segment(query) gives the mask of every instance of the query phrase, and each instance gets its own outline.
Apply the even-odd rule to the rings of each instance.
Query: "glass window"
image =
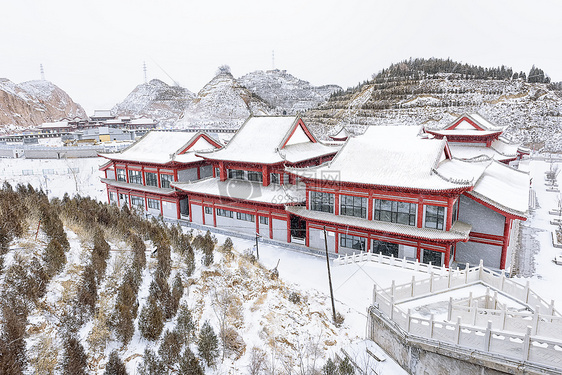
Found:
[[[261,172],[249,171],[248,172],[248,179],[249,181],[262,182],[263,180],[263,176]]]
[[[340,198],[340,214],[342,215],[353,216],[357,217],[366,218],[367,206],[367,198],[363,197],[357,197],[353,196],[341,195]]]
[[[220,169],[218,168],[214,168],[215,172],[215,177],[219,178],[220,176]]]
[[[116,169],[116,171],[117,181],[121,181],[126,182],[126,174],[125,169]]]
[[[166,174],[162,174],[160,175],[161,181],[161,187],[164,188],[170,188],[170,184],[173,180],[173,176],[171,175]]]
[[[120,193],[119,194],[119,200],[121,205],[125,204],[129,204],[128,203],[127,195]]]
[[[156,173],[146,172],[145,175],[145,180],[146,186],[153,186],[157,187],[158,185],[157,175]]]
[[[109,199],[110,203],[117,203],[117,194],[114,192],[109,192]]]
[[[142,197],[132,196],[131,197],[131,204],[138,207],[143,208],[144,204],[144,200]]]
[[[218,209],[217,207],[216,211],[216,215],[219,216],[221,216],[226,217],[233,218],[233,211],[231,211],[223,209]]]
[[[228,178],[233,179],[245,179],[245,171],[243,170],[228,169]]]
[[[274,184],[279,184],[280,182],[280,174],[278,173],[271,173],[270,175],[271,183]]]
[[[427,249],[423,249],[423,252],[422,257],[423,255],[422,263],[428,264],[431,262],[432,265],[438,266],[442,266],[442,252]]]
[[[375,210],[374,219],[377,220],[396,223],[413,226],[416,226],[416,212],[417,204],[413,203],[401,202],[385,200],[375,199]]]
[[[334,194],[327,193],[321,192],[311,191],[310,196],[310,209],[316,211],[334,213]]]
[[[397,258],[399,253],[399,245],[394,243],[386,242],[378,240],[373,240],[373,253],[377,254],[382,253],[382,255],[391,256]]]
[[[155,209],[160,209],[160,204],[159,200],[149,198],[147,199],[148,207],[148,208]]]
[[[268,225],[268,217],[263,216],[259,216],[259,220],[260,224]]]
[[[365,250],[365,238],[364,238],[357,236],[346,234],[341,234],[340,237],[340,246],[342,247],[365,251],[363,250]]]
[[[129,170],[129,183],[142,184],[142,173],[141,171]]]
[[[458,218],[458,214],[459,202],[460,199],[456,199],[458,200],[454,203],[453,208],[452,219],[452,223],[454,223],[456,222]]]
[[[237,212],[237,219],[240,220],[253,222],[255,221],[255,217],[254,215],[245,213]]]
[[[445,208],[437,206],[425,205],[425,227],[430,228],[442,230],[444,227],[444,222]]]
[[[205,214],[212,214],[212,208],[210,207],[206,207],[204,208]]]

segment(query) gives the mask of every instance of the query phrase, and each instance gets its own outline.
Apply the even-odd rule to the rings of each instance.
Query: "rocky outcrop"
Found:
[[[315,107],[329,99],[332,94],[341,90],[340,86],[335,85],[313,86],[308,82],[297,78],[283,70],[274,69],[276,70],[256,71],[245,75],[239,78],[238,82],[242,85],[277,109],[277,111],[289,115],[293,115],[298,113]]]
[[[174,125],[179,128],[197,127],[237,128],[251,115],[266,115],[274,113],[274,109],[260,98],[244,87],[240,85],[234,77],[228,71],[222,71],[207,84],[203,88],[191,102],[185,111],[181,119]]]
[[[6,131],[29,128],[37,126],[45,122],[53,122],[58,121],[64,118],[72,118],[76,117],[87,118],[86,113],[82,107],[73,101],[67,93],[49,81],[40,80],[24,82],[19,84],[16,84],[7,79],[0,79],[0,130]]]
[[[170,86],[158,79],[154,79],[149,82],[139,85],[120,103],[113,107],[112,113],[117,116],[125,116],[138,117],[143,116],[152,118],[158,120],[161,126],[171,126],[180,118],[195,96],[192,92],[185,88],[177,86]]]

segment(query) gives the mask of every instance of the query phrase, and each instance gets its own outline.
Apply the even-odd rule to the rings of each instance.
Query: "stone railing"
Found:
[[[439,267],[418,265],[411,261],[395,259],[378,255],[372,253],[369,260],[419,271],[429,272],[429,277],[418,281],[413,275],[411,282],[399,286],[394,283],[388,288],[380,288],[375,284],[373,291],[373,308],[390,325],[408,335],[422,339],[438,347],[440,342],[519,361],[530,361],[541,365],[558,368],[562,367],[562,315],[554,307],[554,301],[548,303],[530,289],[528,281],[524,286],[506,277],[504,272],[500,273],[494,272],[483,267],[482,263],[477,267],[443,271]],[[447,320],[435,320],[432,314],[428,319],[413,314],[409,308],[406,312],[400,307],[400,303],[473,285],[483,285],[488,288],[486,296],[466,299],[455,302],[449,298]],[[497,300],[498,292],[527,306],[527,311],[515,311],[509,310]],[[370,256],[360,255],[340,258],[339,263],[346,264],[360,260],[365,261]]]

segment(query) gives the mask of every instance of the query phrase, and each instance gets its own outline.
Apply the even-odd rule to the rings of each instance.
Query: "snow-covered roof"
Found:
[[[335,134],[334,135],[330,135],[330,139],[331,138],[335,140],[344,140],[351,136],[349,132],[348,132],[344,126],[342,126],[339,131]]]
[[[108,185],[120,188],[129,189],[133,189],[139,191],[158,194],[163,195],[172,195],[176,190],[169,188],[160,188],[152,186],[145,186],[145,185],[129,183],[112,179],[100,178],[101,182],[105,183]]]
[[[446,174],[451,168],[440,171],[440,166],[446,162],[446,140],[424,138],[419,136],[420,128],[408,126],[372,126],[362,135],[348,139],[342,148],[332,161],[316,167],[302,168],[286,168],[286,170],[299,176],[322,180],[328,180],[362,184],[437,191],[464,188],[469,188],[473,183],[473,176],[466,180],[458,178],[459,174]]]
[[[144,125],[146,124],[151,125],[156,123],[154,119],[148,118],[137,118],[139,119],[134,119],[129,121],[129,124],[134,125]]]
[[[529,204],[530,177],[528,173],[520,171],[497,161],[492,161],[484,172],[475,185],[472,191],[465,193],[479,199],[495,207],[500,210],[523,218],[527,215]]]
[[[442,241],[467,241],[472,227],[471,225],[458,221],[453,225],[449,231],[426,228],[420,228],[412,226],[375,220],[370,220],[344,215],[335,215],[330,213],[308,210],[302,206],[287,206],[286,210],[291,213],[304,218],[329,223],[333,223],[358,228],[402,235],[415,238]]]
[[[261,183],[244,180],[229,179],[225,181],[221,181],[217,178],[210,177],[202,180],[187,182],[173,182],[171,185],[176,188],[183,191],[202,194],[239,200],[281,205],[296,203],[303,203],[306,199],[306,189],[304,184],[290,185],[283,185],[271,184],[265,187]]]
[[[68,121],[60,121],[56,122],[47,122],[43,123],[38,127],[43,129],[54,128],[64,128],[69,126]]]
[[[173,161],[177,161],[182,163],[203,160],[195,155],[196,151],[215,148],[215,146],[202,137],[204,133],[176,132],[168,132],[150,131],[137,142],[122,152],[117,154],[100,154],[100,156],[113,160],[141,162],[160,164],[165,164]],[[185,152],[187,147],[189,148],[188,152]]]
[[[328,146],[317,141],[300,118],[281,116],[255,116],[248,119],[224,148],[208,153],[200,153],[200,156],[208,159],[267,164],[281,163],[287,161],[293,163],[335,153],[339,147]]]
[[[504,127],[498,126],[494,124],[485,118],[481,115],[479,113],[475,112],[476,113],[464,114],[458,117],[450,124],[446,126],[443,130],[449,130],[453,129],[460,133],[461,132],[473,130],[478,130],[475,125],[481,129],[483,129],[479,131],[489,131],[493,133],[499,131],[503,131]]]
[[[466,160],[484,156],[490,159],[501,161],[510,160],[517,157],[518,151],[518,145],[508,143],[501,139],[492,141],[491,147],[488,147],[476,144],[464,143],[448,143],[453,157]]]

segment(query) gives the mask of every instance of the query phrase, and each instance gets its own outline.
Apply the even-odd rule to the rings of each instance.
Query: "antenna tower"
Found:
[[[146,63],[144,60],[143,65],[144,79],[145,85],[147,82],[147,70]]]
[[[45,80],[45,78],[44,69],[42,64],[40,64],[40,70],[41,76],[41,80]]]

